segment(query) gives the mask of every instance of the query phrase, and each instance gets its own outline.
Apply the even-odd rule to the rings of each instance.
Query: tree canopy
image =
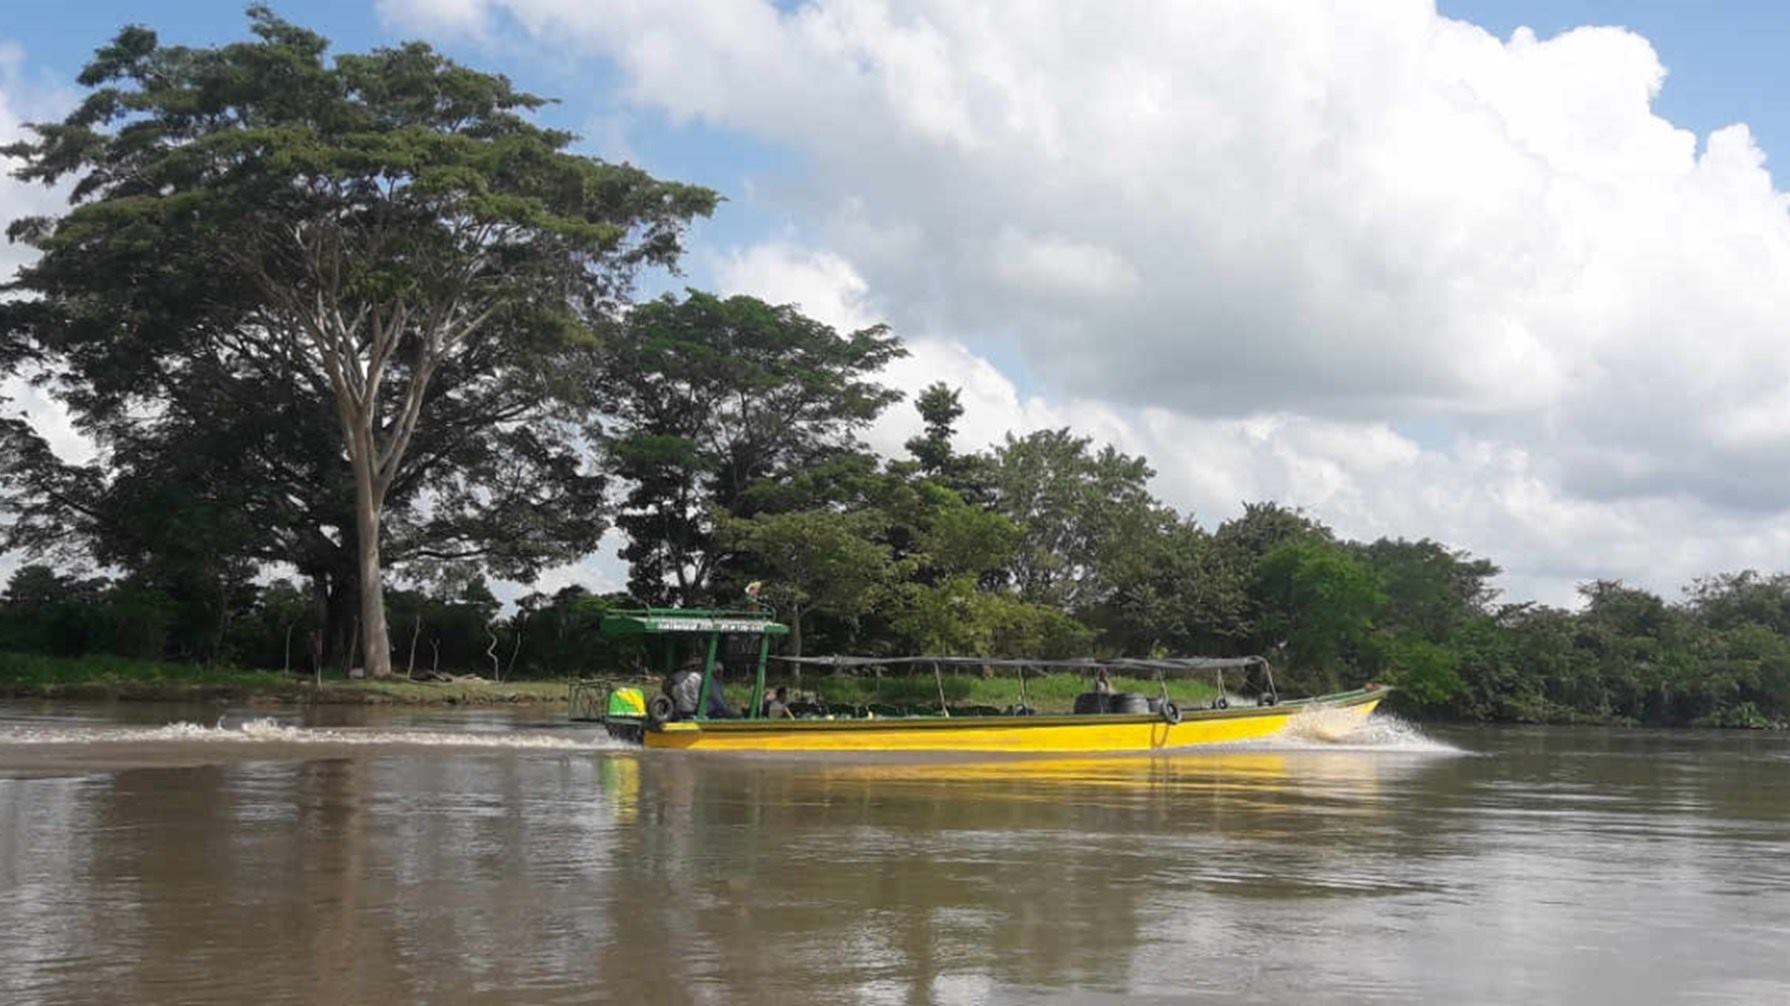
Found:
[[[750,517],[764,508],[763,495],[776,492],[778,485],[861,452],[856,434],[900,394],[871,380],[878,370],[907,351],[881,325],[842,335],[791,306],[775,306],[748,296],[721,298],[692,290],[682,300],[668,296],[639,306],[604,349],[604,367],[595,395],[604,425],[601,432],[615,472],[630,485],[616,520],[630,540],[622,554],[631,564],[630,592],[648,601],[671,597],[688,604],[707,600],[711,579],[728,552],[714,538],[716,516]]]
[[[589,352],[620,307],[639,268],[674,264],[688,220],[712,211],[715,193],[569,152],[573,135],[533,124],[527,115],[544,103],[501,77],[458,66],[419,42],[327,60],[324,38],[251,7],[252,40],[210,48],[164,46],[148,28],[128,27],[98,53],[78,80],[90,93],[63,122],[33,125],[37,138],[8,148],[25,180],[71,183],[73,207],[60,217],[15,220],[8,232],[40,253],[11,286],[31,299],[6,313],[6,331],[68,374],[64,398],[97,433],[129,416],[167,423],[227,406],[281,410],[304,431],[333,424],[325,483],[342,486],[332,524],[352,543],[366,664],[374,674],[390,669],[382,592],[384,524],[394,491],[426,495],[437,549],[527,516],[532,489],[517,489],[516,473],[561,475],[574,463],[548,436],[551,403],[578,384],[566,358]],[[307,463],[324,440],[302,434],[275,460]],[[587,508],[595,493],[573,486]]]

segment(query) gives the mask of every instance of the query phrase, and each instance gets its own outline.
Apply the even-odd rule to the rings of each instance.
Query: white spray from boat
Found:
[[[571,735],[535,730],[485,731],[460,731],[390,728],[349,729],[301,727],[262,717],[227,726],[223,721],[213,727],[184,721],[157,727],[71,726],[48,726],[0,727],[0,744],[120,744],[209,743],[243,745],[311,745],[345,747],[412,747],[584,751],[613,750],[627,746],[607,737],[582,733]]]
[[[1416,725],[1395,715],[1379,711],[1364,719],[1357,716],[1333,716],[1327,710],[1315,710],[1292,718],[1285,729],[1275,737],[1258,743],[1259,746],[1279,750],[1303,750],[1326,751],[1351,750],[1378,752],[1424,754],[1463,754],[1462,748],[1431,738]]]

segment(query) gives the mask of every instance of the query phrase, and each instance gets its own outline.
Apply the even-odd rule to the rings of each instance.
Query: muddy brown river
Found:
[[[1298,740],[1152,758],[975,761],[723,757],[631,750],[542,714],[330,710],[288,715],[215,707],[0,704],[0,1003],[1055,1003],[1210,1000],[1229,1002],[1790,1002],[1790,737],[1775,734],[1524,728],[1422,731],[1384,716],[1339,743]]]

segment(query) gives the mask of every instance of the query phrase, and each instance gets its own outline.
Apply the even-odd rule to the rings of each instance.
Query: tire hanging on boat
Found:
[[[1160,705],[1160,713],[1167,724],[1174,725],[1181,722],[1182,714],[1177,704],[1172,701],[1163,701]]]
[[[1151,711],[1148,698],[1142,694],[1134,693],[1117,693],[1110,696],[1110,702],[1107,711],[1117,714],[1132,715],[1148,715]]]
[[[647,718],[654,723],[662,723],[671,720],[675,712],[675,705],[670,696],[659,694],[654,696],[647,702],[646,707]]]

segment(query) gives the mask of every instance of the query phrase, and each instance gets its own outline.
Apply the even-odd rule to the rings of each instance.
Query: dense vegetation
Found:
[[[538,100],[414,45],[326,62],[323,39],[257,10],[253,40],[205,51],[162,46],[151,31],[127,28],[81,77],[91,94],[75,113],[9,150],[27,179],[72,181],[75,205],[61,218],[14,221],[9,233],[40,251],[0,299],[0,368],[40,378],[62,398],[97,452],[82,464],[59,458],[26,422],[0,419],[0,545],[30,554],[0,596],[0,651],[318,672],[450,669],[507,678],[618,670],[631,661],[595,631],[605,610],[639,603],[738,606],[751,583],[792,627],[792,650],[1000,655],[1266,654],[1288,690],[1327,691],[1375,680],[1400,685],[1407,703],[1464,718],[1765,725],[1790,715],[1790,578],[1741,573],[1696,582],[1679,604],[1609,581],[1586,585],[1581,611],[1497,603],[1493,563],[1430,541],[1347,542],[1303,512],[1263,501],[1211,529],[1153,497],[1150,463],[1062,429],[1027,433],[967,454],[957,449],[958,393],[935,383],[914,401],[924,428],[896,459],[868,452],[859,434],[903,397],[878,378],[903,345],[882,326],[842,334],[788,306],[694,291],[630,305],[635,271],[677,262],[684,224],[713,208],[714,194],[566,152],[572,137],[527,124]],[[532,582],[545,567],[590,555],[610,528],[624,536],[628,590],[600,597],[575,586],[500,606],[486,578]]]

